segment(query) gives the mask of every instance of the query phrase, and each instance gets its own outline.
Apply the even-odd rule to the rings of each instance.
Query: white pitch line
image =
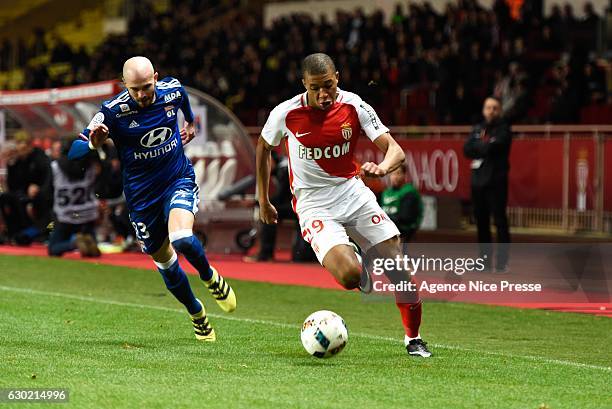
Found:
[[[130,303],[69,294],[36,290],[27,288],[0,286],[0,290],[20,293],[50,296],[109,305],[142,309],[155,310],[185,314],[185,310],[151,305]],[[594,365],[577,362],[553,359],[536,356],[514,354],[479,350],[454,346],[438,344],[430,344],[437,348],[502,357],[535,361],[552,364],[607,371],[612,371],[611,367]],[[245,322],[255,324],[267,325],[291,329],[298,329],[300,326],[279,322],[215,314],[209,313],[210,317],[232,321]],[[386,337],[363,333],[351,332],[351,335],[354,336],[376,340],[386,341],[399,344],[401,340],[389,337]]]

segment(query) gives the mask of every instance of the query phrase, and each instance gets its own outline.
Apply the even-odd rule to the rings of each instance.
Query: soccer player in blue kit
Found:
[[[126,90],[102,104],[101,108],[81,135],[72,145],[69,158],[79,158],[91,150],[99,148],[108,136],[112,139],[118,151],[122,167],[124,190],[132,224],[144,251],[152,257],[162,276],[169,291],[184,305],[191,316],[196,338],[205,341],[214,341],[216,337],[214,329],[209,323],[203,303],[194,296],[186,275],[179,265],[175,250],[183,255],[197,270],[204,283],[222,310],[232,312],[236,307],[236,296],[231,287],[209,263],[201,244],[192,231],[198,203],[198,189],[192,164],[184,154],[183,145],[191,141],[195,135],[194,120],[187,93],[179,81],[171,76],[158,81],[158,74],[148,58],[139,56],[128,59],[123,65],[123,80]],[[186,122],[184,128],[179,131],[177,120],[177,110],[182,110]]]

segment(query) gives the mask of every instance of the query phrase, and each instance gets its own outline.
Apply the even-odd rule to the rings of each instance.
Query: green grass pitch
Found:
[[[231,280],[238,296],[238,310],[232,315],[222,314],[196,277],[189,277],[198,296],[205,301],[218,337],[217,343],[200,343],[195,340],[188,316],[165,288],[157,272],[54,259],[0,256],[0,388],[69,388],[70,402],[61,407],[90,408],[416,408],[551,408],[612,408],[612,321],[605,317],[452,303],[425,303],[422,333],[435,355],[429,359],[408,357],[401,343],[402,333],[398,310],[392,302],[366,302],[356,293]],[[299,328],[306,315],[320,309],[329,309],[341,314],[350,329],[347,348],[333,359],[321,360],[306,355],[299,340]],[[18,404],[0,403],[0,407],[40,407],[40,404]]]

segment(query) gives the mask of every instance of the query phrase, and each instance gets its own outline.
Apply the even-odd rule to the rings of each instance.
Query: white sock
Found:
[[[168,261],[163,263],[154,261],[154,262],[158,268],[166,270],[170,268],[178,259],[177,255],[174,251],[171,257]]]
[[[405,346],[407,346],[411,340],[417,339],[421,339],[420,334],[420,332],[416,337],[412,338],[411,338],[406,335],[405,334],[404,342]]]

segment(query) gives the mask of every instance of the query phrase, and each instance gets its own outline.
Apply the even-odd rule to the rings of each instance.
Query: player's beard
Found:
[[[140,99],[138,102],[140,106],[144,108],[150,105],[152,101],[152,97],[147,97]]]
[[[143,97],[139,98],[135,97],[137,96],[132,95],[132,97],[137,103],[141,108],[145,108],[152,104],[154,100],[155,96],[154,92],[150,95],[146,95],[146,93]]]

